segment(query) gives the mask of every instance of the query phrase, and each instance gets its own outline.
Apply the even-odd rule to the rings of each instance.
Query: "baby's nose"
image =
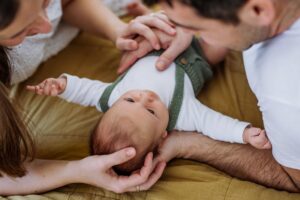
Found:
[[[148,93],[143,91],[143,93],[142,91],[139,95],[139,99],[142,104],[144,104],[151,103],[153,100],[152,96],[148,94]]]
[[[157,96],[154,92],[150,91],[145,91],[144,94],[144,96],[148,103],[149,102],[153,102],[157,97]]]

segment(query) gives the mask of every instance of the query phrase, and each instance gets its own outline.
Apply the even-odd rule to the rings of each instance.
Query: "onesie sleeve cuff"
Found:
[[[59,97],[65,100],[70,102],[72,99],[72,95],[75,88],[76,90],[76,85],[77,85],[76,83],[78,82],[78,78],[75,76],[74,76],[67,74],[63,73],[65,74],[60,75],[60,77],[65,77],[67,80],[66,88],[65,88],[64,92],[58,95],[58,97]]]
[[[249,126],[252,124],[245,122],[239,122],[235,127],[233,131],[232,140],[233,140],[232,142],[244,144],[243,137],[244,130]]]

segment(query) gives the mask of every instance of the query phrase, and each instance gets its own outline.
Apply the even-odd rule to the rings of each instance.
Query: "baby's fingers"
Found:
[[[270,149],[272,146],[266,134],[265,130],[262,130],[259,136],[262,137],[263,142],[262,149]]]
[[[50,94],[48,95],[53,96],[57,96],[59,92],[58,89],[57,85],[53,85],[55,84],[51,85],[51,87]]]
[[[271,148],[271,145],[264,130],[262,130],[259,134],[259,135],[253,137],[253,145],[258,148],[261,149],[267,149]]]
[[[269,140],[262,148],[263,149],[271,149],[272,147],[271,143],[270,142]]]
[[[26,86],[26,89],[33,92],[36,92],[36,87],[38,86],[33,86],[30,85]]]
[[[37,86],[26,86],[26,90],[27,89],[33,92],[34,92],[39,95],[43,95],[43,88],[42,90],[40,85],[35,85]]]

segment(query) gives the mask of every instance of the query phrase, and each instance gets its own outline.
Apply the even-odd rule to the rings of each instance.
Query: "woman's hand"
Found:
[[[80,182],[93,185],[99,187],[118,193],[129,192],[136,192],[146,190],[150,188],[159,178],[162,174],[165,167],[165,162],[161,162],[156,166],[154,171],[152,173],[153,165],[153,157],[152,153],[149,153],[146,158],[143,167],[129,176],[119,176],[113,171],[112,167],[119,164],[123,163],[131,159],[135,156],[136,152],[133,148],[127,148],[109,155],[91,156],[79,161],[80,163],[78,172],[78,176],[79,180],[74,182]]]
[[[175,36],[176,32],[173,24],[169,21],[167,16],[162,12],[158,12],[156,13],[152,13],[148,15],[140,16],[130,21],[131,22],[118,33],[118,37],[116,41],[116,45],[118,49],[125,51],[126,50],[130,50],[130,51],[138,49],[138,43],[134,39],[139,36],[141,36],[147,40],[153,49],[157,49],[157,50],[161,48],[160,44],[160,40],[154,32],[152,28],[158,29],[166,34],[171,36]]]
[[[193,34],[184,30],[181,28],[177,28],[176,32],[177,32],[176,36],[171,36],[157,29],[152,30],[159,39],[161,48],[166,49],[159,58],[156,63],[156,68],[159,70],[165,70],[176,58],[180,54],[186,49],[187,49],[191,42],[193,37]],[[142,37],[135,38],[138,43],[138,49],[131,51],[126,51],[124,52],[118,69],[118,73],[122,73],[125,71],[140,58],[141,58],[150,52],[154,50],[154,49],[150,42],[146,39]]]
[[[178,158],[182,157],[180,150],[182,144],[181,139],[182,133],[179,132],[173,132],[170,134],[168,134],[168,136],[158,150],[159,155],[155,157],[152,164],[152,169],[149,171],[153,171],[150,176],[146,182],[140,185],[141,190],[146,190],[152,187],[157,181],[160,178],[165,167],[167,162],[168,162],[174,158]]]

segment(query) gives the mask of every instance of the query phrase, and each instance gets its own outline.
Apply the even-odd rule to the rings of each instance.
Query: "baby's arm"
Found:
[[[105,89],[109,85],[108,83],[104,83],[100,81],[92,80],[84,78],[80,78],[76,76],[72,76],[67,74],[63,74],[58,78],[49,78],[45,80],[41,83],[35,86],[27,86],[28,90],[35,92],[40,95],[58,96],[66,101],[78,104],[85,106],[97,106],[100,97]]]
[[[258,148],[270,148],[270,144],[268,144],[268,140],[265,134],[265,132],[258,128],[251,127],[249,123],[240,121],[224,115],[211,109],[204,105],[196,99],[192,99],[194,100],[190,100],[186,107],[188,108],[188,112],[185,112],[193,122],[191,125],[197,130],[195,131],[201,132],[206,135],[214,139],[228,142],[245,143],[249,143],[254,146]]]

